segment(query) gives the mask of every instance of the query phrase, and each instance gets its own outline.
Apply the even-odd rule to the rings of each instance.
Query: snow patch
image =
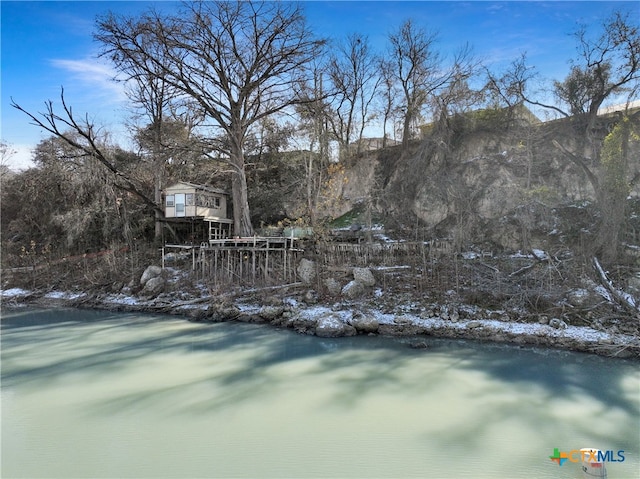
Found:
[[[59,291],[53,291],[48,293],[44,296],[45,298],[54,299],[73,300],[78,299],[87,295],[86,293],[75,293]]]
[[[134,297],[122,294],[114,295],[107,296],[104,300],[104,302],[114,304],[125,305],[129,305],[133,306],[139,304],[139,300]]]
[[[30,291],[22,289],[23,288],[12,288],[10,289],[4,290],[0,290],[0,296],[9,298],[14,297],[25,296],[30,294]]]

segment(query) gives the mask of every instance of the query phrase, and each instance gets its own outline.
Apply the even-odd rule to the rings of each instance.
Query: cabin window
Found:
[[[213,207],[218,208],[220,208],[220,198],[218,197],[214,197],[213,200]]]
[[[191,206],[195,205],[194,204],[194,194],[192,193],[190,194],[186,194],[186,205]]]
[[[175,205],[175,199],[174,195],[167,195],[166,198],[166,207],[174,207]]]

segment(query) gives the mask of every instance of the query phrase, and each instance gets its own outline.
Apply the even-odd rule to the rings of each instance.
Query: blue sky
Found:
[[[108,64],[96,58],[99,45],[94,42],[93,35],[96,16],[111,11],[133,15],[153,5],[169,11],[177,6],[175,2],[115,1],[109,2],[3,1],[1,5],[1,116],[0,137],[18,151],[8,163],[11,168],[27,167],[31,148],[46,137],[38,128],[30,124],[27,117],[10,106],[11,98],[30,112],[43,111],[46,100],[58,101],[61,87],[65,88],[65,98],[77,114],[89,117],[110,132],[117,142],[126,145],[127,135],[124,119],[129,115],[126,99],[120,86],[112,82],[113,72]],[[474,52],[488,64],[500,68],[526,51],[530,63],[546,78],[562,79],[569,70],[568,60],[576,55],[575,43],[571,35],[578,23],[595,24],[616,9],[630,11],[640,16],[640,2],[612,2],[530,1],[508,2],[484,1],[415,1],[409,2],[371,1],[309,1],[303,3],[310,25],[320,35],[331,38],[340,38],[355,32],[366,34],[377,49],[383,50],[389,32],[409,18],[422,27],[439,33],[438,46],[443,54],[451,53],[466,42],[472,45]]]

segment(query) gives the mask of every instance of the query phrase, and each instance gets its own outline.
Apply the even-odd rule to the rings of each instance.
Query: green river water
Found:
[[[609,478],[640,478],[640,363],[561,351],[491,345],[474,342],[427,339],[428,349],[410,349],[408,339],[369,337],[323,339],[265,326],[233,323],[198,324],[176,317],[74,310],[4,309],[2,314],[1,359],[1,478],[553,478],[582,478],[580,464],[567,461],[561,466],[549,459],[555,448],[566,452],[588,446],[623,454],[625,460],[605,463]]]

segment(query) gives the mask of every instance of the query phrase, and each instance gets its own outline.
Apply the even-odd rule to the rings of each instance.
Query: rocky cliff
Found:
[[[350,161],[344,169],[337,171],[328,194],[338,198],[331,215],[339,216],[359,205],[367,207],[389,227],[419,229],[424,239],[450,237],[461,247],[470,243],[490,242],[498,247],[513,250],[525,248],[543,248],[551,236],[561,234],[560,223],[572,218],[572,226],[564,225],[564,231],[588,225],[590,212],[581,208],[594,200],[594,191],[584,172],[554,144],[554,140],[570,145],[573,141],[571,127],[565,122],[537,123],[522,122],[489,127],[465,124],[445,135],[436,131],[429,132],[419,141],[413,143],[409,151],[403,152],[397,147],[369,152]],[[630,179],[639,172],[637,144],[629,170]],[[591,164],[591,168],[597,171],[597,165]],[[631,195],[638,196],[637,188]]]

